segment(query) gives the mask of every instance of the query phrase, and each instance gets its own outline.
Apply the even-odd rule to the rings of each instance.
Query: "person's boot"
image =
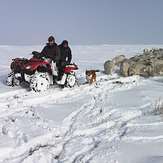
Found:
[[[59,85],[65,85],[67,74],[64,74],[61,78],[62,79],[55,82]]]
[[[56,84],[57,78],[57,76],[53,75],[53,85]]]
[[[66,85],[59,85],[59,86],[62,90],[65,86]]]

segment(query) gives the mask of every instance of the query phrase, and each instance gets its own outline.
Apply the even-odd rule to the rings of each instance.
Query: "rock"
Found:
[[[163,60],[157,59],[158,60],[154,60],[152,64],[154,71],[154,76],[158,76],[163,75]]]
[[[104,72],[107,74],[111,74],[112,73],[113,65],[114,65],[112,61],[109,60],[105,62],[104,65]]]
[[[114,57],[111,62],[110,60],[109,60],[104,63],[104,69],[106,74],[111,74],[116,72],[116,73],[120,71],[120,67],[122,62],[126,59],[124,55],[121,55]]]
[[[151,73],[152,69],[151,65],[148,65],[148,66],[140,62],[136,62],[138,63],[132,64],[129,66],[128,76],[137,75],[144,76],[145,77],[152,76]]]
[[[113,64],[116,65],[117,65],[123,62],[126,58],[124,55],[120,55],[115,57],[112,59]]]
[[[129,76],[129,69],[130,65],[128,60],[125,60],[121,63],[120,68],[120,74],[125,77]]]

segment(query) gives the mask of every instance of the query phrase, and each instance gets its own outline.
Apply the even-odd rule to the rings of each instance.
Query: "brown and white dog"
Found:
[[[86,79],[89,84],[95,83],[96,81],[96,72],[99,72],[99,70],[86,70],[85,75],[86,73]]]

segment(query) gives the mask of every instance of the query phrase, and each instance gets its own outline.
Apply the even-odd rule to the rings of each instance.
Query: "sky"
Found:
[[[163,0],[0,0],[0,45],[37,45],[46,43],[47,39],[49,35],[54,35],[57,43],[59,43],[66,38],[70,43],[74,45],[107,44],[163,44]]]

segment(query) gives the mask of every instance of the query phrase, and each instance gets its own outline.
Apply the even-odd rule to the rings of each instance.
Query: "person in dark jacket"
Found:
[[[48,38],[48,42],[41,52],[41,55],[45,57],[45,58],[49,58],[49,59],[53,60],[53,61],[58,63],[60,59],[60,51],[56,43],[55,44],[55,40],[53,36],[51,36]]]
[[[59,80],[60,80],[63,74],[63,70],[66,65],[70,64],[72,59],[72,55],[71,50],[68,44],[68,42],[69,41],[65,40],[59,45],[60,53],[60,58],[58,66],[59,72]]]
[[[41,52],[41,54],[42,56],[51,60],[51,65],[53,77],[54,84],[55,82],[57,77],[56,66],[57,65],[59,64],[60,58],[60,50],[58,46],[55,42],[55,38],[52,36],[51,35],[48,39],[48,43],[47,44],[43,49]]]

